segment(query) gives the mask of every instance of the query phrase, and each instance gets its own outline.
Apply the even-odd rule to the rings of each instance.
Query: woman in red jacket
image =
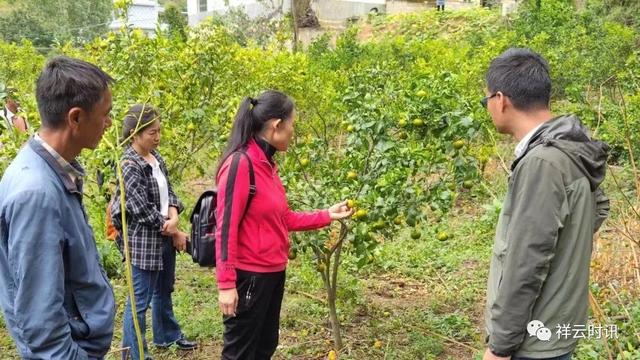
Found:
[[[235,119],[229,143],[218,168],[217,179],[218,190],[216,217],[218,226],[216,230],[216,270],[219,292],[219,301],[225,327],[222,359],[270,359],[278,345],[279,319],[284,287],[289,245],[288,232],[318,229],[329,225],[331,221],[349,217],[352,213],[344,201],[325,210],[310,212],[294,212],[289,209],[285,192],[273,157],[277,151],[286,151],[294,134],[295,108],[292,99],[278,91],[266,91],[256,99],[246,98],[241,104]],[[250,198],[250,168],[253,169],[255,189]]]

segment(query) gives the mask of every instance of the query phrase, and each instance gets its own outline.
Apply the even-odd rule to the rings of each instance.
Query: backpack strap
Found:
[[[250,180],[249,191],[249,195],[248,200],[243,213],[242,219],[243,219],[256,192],[255,177],[254,170],[252,162],[249,157],[244,150],[240,150],[231,155],[235,156],[236,153],[245,157],[248,163],[249,176]],[[196,203],[196,205],[192,212],[191,216],[191,220],[193,223],[193,218],[195,214],[199,213],[200,209],[200,203],[202,199],[209,195],[215,196],[217,192],[216,190],[206,190],[200,197]],[[215,219],[215,207],[210,209],[210,213],[209,215],[210,219]]]

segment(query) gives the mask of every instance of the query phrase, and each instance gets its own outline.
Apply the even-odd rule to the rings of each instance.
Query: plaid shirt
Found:
[[[124,181],[129,247],[132,264],[143,270],[157,271],[163,270],[162,251],[163,241],[172,241],[171,238],[161,234],[162,227],[166,219],[161,213],[160,194],[157,182],[153,175],[152,167],[130,145],[125,151],[121,160]],[[158,152],[154,150],[153,155],[157,160],[163,173],[167,179],[169,191],[169,206],[177,209],[180,214],[184,207],[174,192],[169,180],[166,164]],[[116,190],[111,207],[111,212],[114,225],[118,231],[122,232],[119,186]],[[116,240],[121,253],[124,249],[121,235]]]
[[[37,142],[47,150],[51,154],[61,167],[69,176],[73,183],[80,189],[83,187],[78,184],[82,183],[82,179],[85,175],[84,170],[80,164],[75,160],[71,164],[65,159],[54,149],[48,144],[36,133],[33,137],[36,142]]]

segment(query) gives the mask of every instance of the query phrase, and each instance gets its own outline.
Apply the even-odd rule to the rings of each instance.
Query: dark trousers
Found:
[[[443,11],[445,10],[445,6],[443,5],[437,5],[436,8],[437,6],[437,11]]]
[[[524,358],[518,357],[513,357],[512,360],[571,360],[572,356],[572,353],[570,353],[560,356],[551,358],[539,359]]]
[[[237,270],[237,277],[236,286],[239,298],[237,311],[235,317],[223,316],[224,328],[224,343],[222,353],[222,360],[257,360],[270,359],[277,347],[279,338],[279,325],[281,305],[283,297],[286,276],[284,271],[275,273],[256,273]]]

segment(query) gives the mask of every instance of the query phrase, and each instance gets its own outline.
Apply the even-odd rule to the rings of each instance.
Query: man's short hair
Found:
[[[42,126],[50,128],[59,128],[64,122],[65,116],[72,107],[79,107],[86,111],[91,111],[94,105],[101,100],[104,92],[113,81],[111,77],[98,67],[85,61],[64,56],[57,56],[48,61],[37,80],[36,87],[36,95]]]
[[[508,96],[515,108],[524,111],[548,108],[551,94],[551,82],[548,63],[542,56],[527,48],[510,48],[492,61],[485,77],[488,90],[492,95],[499,91]]]

